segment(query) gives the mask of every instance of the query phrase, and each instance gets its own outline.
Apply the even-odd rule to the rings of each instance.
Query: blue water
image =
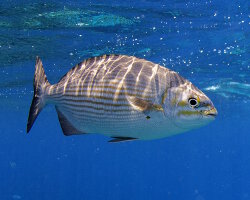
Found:
[[[231,1],[224,0],[192,1],[153,1],[148,0],[128,1],[77,1],[73,3],[68,1],[36,1],[8,1],[0,1],[0,128],[0,200],[16,199],[41,200],[45,199],[70,200],[80,199],[89,200],[167,200],[250,200],[250,65],[249,61],[250,55],[249,0]],[[26,135],[26,126],[29,108],[33,93],[32,86],[35,58],[38,54],[41,58],[49,81],[54,84],[73,66],[88,57],[111,53],[133,55],[158,63],[178,72],[191,81],[211,98],[219,112],[217,120],[205,127],[172,137],[153,141],[138,141],[115,144],[108,143],[108,138],[100,135],[86,135],[67,137],[63,135],[53,106],[46,107],[39,116],[30,133]]]

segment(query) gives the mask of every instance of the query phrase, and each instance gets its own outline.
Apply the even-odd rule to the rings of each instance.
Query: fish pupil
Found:
[[[189,99],[189,104],[193,107],[197,106],[198,104],[197,100],[193,98]]]
[[[146,119],[150,119],[150,116],[147,116]]]

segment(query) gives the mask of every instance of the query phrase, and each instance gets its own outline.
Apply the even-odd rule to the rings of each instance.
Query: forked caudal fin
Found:
[[[33,99],[31,104],[29,114],[27,126],[27,133],[29,132],[31,128],[37,117],[41,111],[44,106],[45,106],[44,95],[46,87],[50,86],[50,84],[48,81],[43,68],[42,62],[38,56],[36,59],[35,71],[33,83],[34,91]]]

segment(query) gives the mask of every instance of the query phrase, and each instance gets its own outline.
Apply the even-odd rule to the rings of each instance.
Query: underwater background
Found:
[[[51,199],[70,200],[78,199],[91,200],[152,200],[250,200],[250,46],[250,23],[249,0],[232,1],[226,0],[183,1],[185,0],[157,1],[150,0],[120,1],[40,1],[2,0],[0,4],[0,177],[0,200],[7,200],[35,200]],[[193,83],[210,97],[219,113],[215,121],[205,127],[175,136],[158,140],[128,142],[113,144],[108,143],[109,138],[101,135],[86,135],[66,137],[62,133],[54,107],[49,105],[40,114],[30,133],[26,135],[26,127],[29,108],[33,94],[33,78],[36,55],[41,57],[49,81],[54,84],[74,65],[89,57],[112,53],[132,55],[152,61],[178,72]]]

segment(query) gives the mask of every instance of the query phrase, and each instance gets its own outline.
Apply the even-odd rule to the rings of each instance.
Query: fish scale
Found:
[[[65,74],[57,84],[50,85],[45,75],[41,60],[37,58],[34,82],[34,96],[30,110],[27,128],[27,133],[30,130],[37,116],[45,105],[51,103],[55,105],[64,135],[74,135],[90,133],[97,133],[116,138],[113,142],[118,141],[136,139],[156,139],[176,134],[187,130],[177,125],[179,119],[174,117],[193,112],[181,111],[175,105],[186,105],[186,103],[175,104],[180,98],[188,96],[187,93],[194,92],[202,97],[198,99],[206,98],[206,96],[188,81],[173,71],[152,62],[132,56],[120,55],[105,55],[88,59],[78,64]],[[178,110],[179,114],[172,114]],[[178,91],[183,90],[183,93]]]

